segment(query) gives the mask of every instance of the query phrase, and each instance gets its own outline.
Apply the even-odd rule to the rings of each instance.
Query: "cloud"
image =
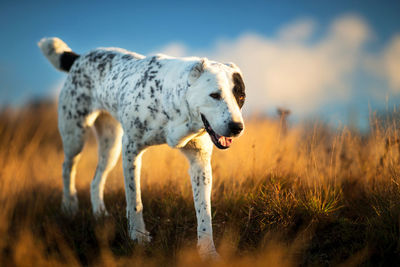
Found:
[[[362,18],[355,15],[345,15],[347,16],[340,17],[333,22],[331,27],[330,32],[332,39],[337,45],[341,45],[345,48],[355,49],[359,49],[371,36],[371,30],[367,24]]]
[[[362,59],[365,55],[365,44],[372,38],[372,32],[369,26],[361,17],[354,15],[346,15],[335,19],[322,35],[315,30],[320,26],[316,22],[310,19],[301,19],[282,27],[276,36],[266,36],[255,33],[246,33],[233,40],[221,40],[217,42],[214,48],[209,51],[191,51],[182,44],[172,44],[166,47],[164,52],[172,51],[176,55],[203,55],[222,62],[230,61],[234,62],[242,69],[247,89],[247,102],[244,108],[248,111],[262,111],[275,109],[278,105],[292,109],[297,115],[306,115],[321,109],[326,104],[336,101],[349,101],[352,96],[352,86],[354,75],[362,69]],[[388,58],[399,57],[400,43],[399,39],[392,49],[388,49]],[[394,61],[388,60],[387,67],[394,73],[398,70],[400,61]],[[394,86],[400,86],[399,77],[393,77]]]
[[[384,71],[383,74],[387,79],[390,87],[394,92],[400,92],[400,35],[396,35],[390,42],[386,48],[383,54],[382,61]]]
[[[288,42],[296,42],[307,41],[312,36],[314,32],[316,27],[316,23],[313,20],[309,19],[301,19],[284,27],[280,30],[278,35],[280,40],[284,40]]]

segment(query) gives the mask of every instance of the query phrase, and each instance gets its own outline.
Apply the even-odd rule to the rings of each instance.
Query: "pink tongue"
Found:
[[[233,142],[233,138],[225,137],[226,136],[221,136],[218,140],[219,144],[220,144],[225,147],[229,147],[232,143]]]

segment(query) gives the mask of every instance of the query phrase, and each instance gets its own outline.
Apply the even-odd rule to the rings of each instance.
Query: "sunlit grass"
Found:
[[[211,266],[262,266],[333,265],[341,263],[348,265],[364,264],[370,266],[390,264],[399,260],[400,236],[400,144],[396,120],[385,125],[371,115],[372,132],[363,135],[347,129],[333,130],[317,123],[311,126],[294,126],[284,135],[279,122],[265,119],[251,119],[247,121],[246,133],[227,151],[215,150],[212,163],[213,173],[212,211],[215,242],[223,260],[215,263],[206,263]],[[33,262],[41,266],[101,265],[108,266],[143,265],[204,266],[196,252],[196,222],[189,177],[187,173],[188,164],[179,151],[163,146],[151,148],[144,154],[142,176],[144,218],[154,240],[147,247],[139,247],[129,239],[126,226],[122,167],[120,162],[110,174],[105,191],[105,202],[111,216],[96,221],[90,210],[89,185],[97,165],[97,147],[92,134],[88,134],[88,140],[78,167],[77,186],[80,202],[80,211],[76,217],[70,218],[60,212],[62,148],[56,125],[56,107],[50,104],[16,110],[6,110],[0,113],[0,236],[0,265],[31,266]]]

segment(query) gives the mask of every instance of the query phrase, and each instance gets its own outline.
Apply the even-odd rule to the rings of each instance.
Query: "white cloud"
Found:
[[[347,16],[340,17],[333,22],[331,26],[330,33],[333,41],[336,41],[338,46],[342,44],[345,48],[355,49],[359,49],[367,40],[371,38],[371,31],[365,21],[363,21],[360,17],[353,15],[345,15]]]
[[[360,50],[369,37],[369,28],[360,18],[353,16],[346,16],[334,21],[327,33],[316,41],[304,42],[315,34],[315,23],[308,21],[299,21],[282,29],[277,38],[268,38],[255,34],[243,35],[233,42],[220,42],[213,55],[218,59],[235,61],[242,69],[248,86],[249,106],[259,110],[267,107],[284,106],[291,108],[298,114],[310,113],[321,107],[324,103],[334,100],[346,100],[351,96],[349,74],[357,69],[358,59],[362,54]]]
[[[386,48],[383,54],[383,67],[384,71],[383,75],[385,75],[388,81],[390,88],[395,92],[400,92],[400,34],[394,37]]]
[[[166,47],[163,52],[167,54],[171,51],[175,55],[205,55],[212,59],[223,61],[233,61],[242,69],[247,89],[246,110],[257,111],[271,110],[279,106],[284,106],[289,108],[299,115],[308,114],[322,108],[324,104],[334,101],[348,101],[352,94],[352,78],[356,72],[362,69],[362,59],[365,55],[364,45],[372,36],[372,31],[363,19],[355,15],[347,15],[338,18],[332,22],[324,34],[317,36],[316,29],[317,23],[309,19],[299,20],[280,29],[276,37],[268,37],[254,33],[247,33],[240,36],[235,40],[228,40],[218,41],[212,50],[201,53],[194,53],[188,54],[188,48],[181,44],[172,44]],[[392,53],[399,58],[400,42],[391,50],[388,57],[393,58]],[[388,68],[394,72],[400,68],[398,64],[388,61]],[[398,76],[393,81],[396,86],[400,86],[400,80]]]
[[[316,23],[313,20],[309,19],[301,19],[282,28],[279,33],[279,39],[284,40],[290,42],[295,42],[306,41],[312,36],[314,32],[316,27]]]

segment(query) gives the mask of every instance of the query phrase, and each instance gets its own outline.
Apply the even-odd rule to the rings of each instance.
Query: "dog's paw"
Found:
[[[61,208],[62,212],[68,215],[72,216],[76,215],[79,209],[79,204],[78,199],[76,194],[68,197],[63,197],[61,205]]]
[[[203,243],[204,244],[198,244],[198,248],[199,256],[200,256],[202,260],[208,260],[219,261],[221,258],[219,254],[217,252],[213,243],[207,244],[207,245]]]
[[[130,234],[130,238],[138,243],[138,244],[143,245],[144,245],[151,242],[151,236],[149,232],[145,230],[144,231],[136,230],[131,230],[129,236]]]
[[[214,250],[208,251],[200,251],[199,249],[199,255],[202,260],[208,260],[217,261],[221,260],[221,258],[219,254],[217,253],[215,249]]]
[[[95,218],[98,219],[104,217],[108,217],[110,215],[105,207],[105,205],[103,204],[99,205],[98,207],[94,208],[93,209],[93,213]]]

